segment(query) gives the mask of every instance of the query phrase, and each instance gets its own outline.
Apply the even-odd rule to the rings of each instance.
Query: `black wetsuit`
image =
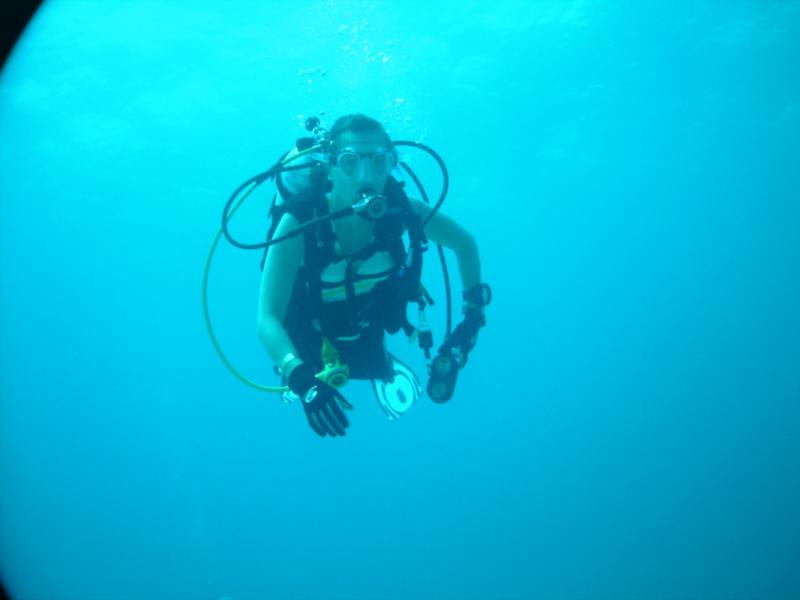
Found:
[[[395,333],[402,328],[409,336],[413,330],[406,317],[407,303],[421,301],[420,281],[423,252],[426,246],[420,217],[413,213],[402,184],[390,177],[384,191],[388,206],[387,215],[374,223],[374,242],[355,255],[346,258],[338,257],[334,253],[335,237],[331,221],[326,221],[304,232],[304,262],[295,281],[288,309],[283,323],[301,359],[317,369],[322,369],[321,352],[323,337],[327,337],[339,353],[341,362],[349,366],[351,379],[385,379],[392,374],[391,363],[384,344],[384,332]],[[329,213],[328,204],[322,189],[316,188],[277,207],[272,221],[276,225],[284,213],[292,214],[300,224]],[[356,294],[355,285],[358,280],[358,264],[381,251],[388,252],[391,258],[392,266],[388,276],[377,283],[366,293]],[[347,260],[345,282],[346,300],[323,302],[321,275],[326,266],[342,260]]]

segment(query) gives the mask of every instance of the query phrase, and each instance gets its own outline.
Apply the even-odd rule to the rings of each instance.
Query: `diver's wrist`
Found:
[[[484,305],[478,304],[468,301],[464,301],[462,304],[462,313],[473,312],[478,312],[483,314],[484,310]]]
[[[492,292],[490,287],[484,283],[478,283],[462,292],[462,300],[463,298],[465,308],[477,308],[481,309],[486,306],[491,302]]]
[[[289,363],[282,371],[285,375],[288,380],[294,370],[304,364],[302,360],[296,359]]]
[[[278,365],[279,372],[288,379],[294,369],[304,362],[296,355],[290,352],[283,357]]]
[[[298,362],[292,367],[290,372],[286,376],[288,386],[294,393],[303,398],[308,391],[318,383],[314,370],[311,366],[298,359]]]

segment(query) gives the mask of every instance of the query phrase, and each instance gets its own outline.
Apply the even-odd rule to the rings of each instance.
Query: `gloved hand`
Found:
[[[289,375],[288,384],[291,390],[301,398],[304,410],[310,426],[319,436],[329,435],[333,437],[344,436],[349,423],[341,407],[351,410],[352,406],[337,390],[326,383],[316,378],[313,368],[306,363],[302,363],[293,369]]]
[[[467,309],[463,321],[458,324],[449,337],[447,338],[439,349],[439,353],[452,355],[458,364],[459,369],[466,364],[468,354],[475,346],[480,328],[485,325],[485,318],[482,312],[476,309]]]
[[[457,326],[439,349],[439,353],[453,356],[460,368],[466,364],[467,356],[476,344],[479,330],[486,324],[483,308],[491,302],[491,290],[487,284],[478,284],[463,293],[464,305],[464,319]]]
[[[430,376],[426,389],[429,397],[435,402],[440,403],[447,402],[453,395],[458,372],[466,364],[469,353],[475,346],[480,328],[486,324],[483,309],[491,300],[491,289],[485,284],[478,284],[463,294],[465,302],[464,307],[464,318],[446,339],[439,349],[438,354],[431,363]]]

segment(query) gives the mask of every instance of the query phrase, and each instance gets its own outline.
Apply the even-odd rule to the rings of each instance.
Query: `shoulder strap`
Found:
[[[301,224],[328,212],[328,207],[319,189],[313,189],[285,201],[281,204],[277,205],[274,198],[269,213],[271,220],[266,239],[272,239],[282,217],[286,214],[292,215]],[[332,254],[332,230],[330,224],[326,222],[312,228],[311,232],[304,232],[306,264],[316,264],[319,252],[329,250]],[[265,248],[261,263],[262,271],[269,248]],[[313,244],[309,245],[309,236],[316,238]],[[324,230],[329,229],[329,236]]]

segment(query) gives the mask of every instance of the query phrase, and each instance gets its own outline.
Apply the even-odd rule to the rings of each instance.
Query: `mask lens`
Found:
[[[353,152],[342,152],[337,156],[336,165],[342,170],[345,175],[350,176],[354,175],[360,160],[359,155]]]
[[[360,153],[350,150],[344,150],[336,156],[335,165],[339,167],[345,176],[352,177],[356,175],[362,161],[369,164],[370,170],[370,175],[376,177],[382,177],[389,173],[396,165],[396,159],[394,154],[383,150],[372,153]]]
[[[376,177],[381,177],[385,175],[393,168],[394,155],[386,152],[379,152],[372,155],[372,170]]]

